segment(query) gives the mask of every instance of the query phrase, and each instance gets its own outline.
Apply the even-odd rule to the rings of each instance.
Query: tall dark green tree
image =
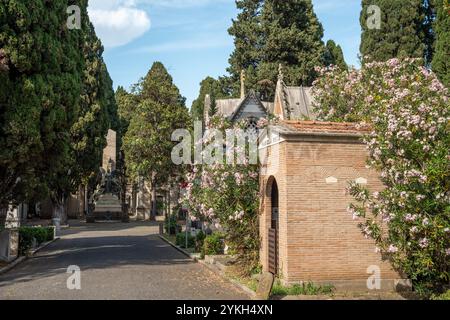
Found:
[[[0,174],[1,186],[0,195],[2,204],[17,203],[48,194],[50,187],[48,182],[57,177],[60,172],[67,171],[70,166],[71,145],[70,128],[77,118],[80,106],[81,87],[84,64],[81,48],[83,34],[66,28],[67,17],[66,10],[69,3],[62,1],[47,1],[39,0],[31,2],[23,0],[8,0],[0,2],[0,47],[2,58],[0,97]]]
[[[72,143],[74,154],[73,158],[75,162],[72,173],[73,185],[79,186],[79,191],[83,199],[83,207],[86,211],[85,194],[94,191],[89,189],[95,188],[95,181],[102,159],[102,154],[103,150],[106,145],[106,135],[109,128],[113,129],[117,131],[119,127],[116,102],[113,88],[113,84],[102,56],[103,52],[103,47],[100,41],[97,37],[93,26],[86,15],[84,22],[84,52],[85,67],[84,71],[82,100],[79,117],[71,130]]]
[[[138,104],[129,121],[128,129],[123,140],[123,148],[129,173],[134,179],[141,178],[151,182],[152,192],[152,219],[156,214],[156,194],[158,187],[167,184],[174,175],[179,171],[180,167],[173,164],[171,157],[172,148],[176,145],[171,139],[172,134],[176,129],[191,128],[189,112],[185,106],[185,98],[181,96],[179,90],[175,85],[172,78],[162,63],[155,62],[145,78],[141,79],[135,90],[136,97]]]
[[[191,110],[191,113],[194,120],[202,120],[204,113],[204,104],[206,95],[208,94],[215,99],[219,99],[229,97],[229,93],[224,90],[225,87],[223,79],[217,80],[211,77],[206,77],[200,84],[200,90],[199,97],[195,100],[193,102]]]
[[[432,68],[442,82],[448,87],[450,87],[450,4],[448,0],[436,0],[436,13],[437,11],[436,20],[434,26],[435,35],[436,35],[435,51],[433,60],[432,64]]]
[[[237,9],[240,11],[237,17],[228,31],[232,37],[233,35],[235,47],[234,51],[231,55],[229,61],[230,65],[228,69],[232,80],[234,93],[239,92],[240,87],[239,84],[240,75],[242,70],[255,70],[258,66],[262,59],[260,49],[262,48],[264,37],[263,31],[261,25],[261,13],[264,2],[264,0],[236,0]]]
[[[53,217],[61,218],[63,222],[67,219],[66,206],[67,198],[78,190],[83,194],[88,191],[86,187],[96,176],[101,163],[103,149],[106,145],[106,136],[108,128],[114,128],[117,117],[117,109],[111,80],[102,57],[103,47],[96,35],[87,13],[87,1],[77,2],[81,10],[82,26],[80,30],[70,30],[70,33],[78,33],[82,40],[79,44],[78,50],[82,55],[83,66],[81,84],[80,102],[77,111],[77,115],[71,123],[68,133],[70,144],[67,149],[67,156],[63,166],[46,180],[50,190],[50,194],[54,207]],[[46,162],[41,171],[43,177],[51,164]]]
[[[399,0],[362,0],[362,10],[360,20],[362,31],[362,36],[360,50],[364,62],[366,57],[371,60],[380,61],[384,61],[394,58],[412,57],[423,58],[428,65],[430,61],[432,53],[431,47],[433,40],[433,34],[430,29],[431,27],[430,18],[432,11],[428,0],[410,0],[406,2]],[[376,13],[368,9],[373,5],[380,7],[380,16],[381,28],[376,28],[376,24],[372,23]]]
[[[329,66],[330,65],[334,65],[338,67],[343,70],[345,70],[349,67],[345,61],[343,52],[341,47],[334,42],[333,40],[329,40],[326,45],[325,58],[325,65]]]
[[[314,12],[311,0],[298,0],[288,1],[266,0],[262,14],[262,25],[264,30],[265,36],[264,44],[262,48],[263,58],[257,72],[259,81],[267,79],[276,84],[279,64],[282,64],[284,68],[284,76],[286,83],[293,85],[311,85],[317,75],[315,71],[315,67],[323,65],[323,60],[325,49],[322,39],[323,35],[323,28]]]
[[[266,91],[267,84],[271,84],[272,89],[270,94],[265,94],[267,100],[272,98],[274,92],[277,79],[279,64],[284,65],[285,81],[290,85],[310,85],[316,77],[315,66],[323,66],[325,49],[322,39],[323,35],[323,28],[314,12],[311,0],[297,0],[287,1],[266,0],[262,1],[237,1],[238,8],[241,12],[229,32],[235,39],[235,50],[230,59],[230,66],[229,71],[234,85],[233,95],[238,97],[239,89],[239,76],[242,69],[246,71],[246,88]]]
[[[138,103],[138,97],[135,95],[128,92],[121,86],[119,86],[115,94],[115,98],[117,105],[120,124],[120,132],[123,137],[126,133],[130,122],[136,110]]]
[[[50,195],[54,205],[54,216],[65,218],[64,206],[65,200],[71,193],[76,191],[80,183],[87,180],[100,165],[101,151],[106,144],[105,137],[107,129],[114,121],[116,110],[112,83],[101,56],[103,50],[87,14],[87,0],[73,1],[35,1],[9,0],[0,2],[0,76],[2,85],[0,87],[0,127],[1,133],[0,171],[2,186],[0,202],[4,205],[28,201],[39,201]],[[70,4],[77,4],[81,10],[82,29],[69,29],[67,25],[68,15],[66,11]]]

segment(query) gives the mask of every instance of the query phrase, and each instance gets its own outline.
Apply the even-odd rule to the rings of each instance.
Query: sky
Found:
[[[97,33],[105,47],[104,57],[115,88],[122,86],[128,89],[148,72],[154,61],[162,61],[174,79],[174,83],[179,87],[181,94],[187,98],[187,107],[191,106],[193,100],[197,98],[201,81],[208,76],[217,77],[225,74],[228,66],[228,59],[233,50],[233,40],[227,31],[238,12],[234,0],[89,0],[89,14]],[[361,7],[361,0],[313,0],[315,11],[324,28],[324,41],[332,39],[342,46],[347,64],[359,65],[357,56],[359,52],[360,36],[359,18]]]

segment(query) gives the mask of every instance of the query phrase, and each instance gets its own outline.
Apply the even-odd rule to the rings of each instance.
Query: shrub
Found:
[[[450,170],[450,123],[449,92],[435,76],[422,66],[420,60],[408,59],[403,60],[393,59],[386,62],[367,63],[362,69],[343,72],[333,69],[325,69],[322,77],[316,82],[314,91],[320,119],[330,121],[348,121],[357,122],[361,125],[370,124],[371,132],[364,136],[369,155],[368,168],[379,171],[385,189],[377,193],[353,181],[348,190],[355,200],[348,208],[349,213],[357,220],[364,235],[375,240],[378,250],[391,261],[394,267],[412,280],[415,291],[425,297],[443,292],[450,280]]]
[[[334,293],[335,288],[331,285],[318,286],[311,282],[300,284],[296,284],[292,286],[288,287],[283,286],[278,279],[274,285],[272,289],[272,295],[279,296],[283,296],[292,295],[296,296],[301,295],[329,295]]]
[[[50,241],[54,239],[54,227],[20,227],[19,230],[19,254],[23,255],[27,253],[32,247],[35,240],[37,245]]]
[[[186,234],[185,232],[180,232],[182,233],[178,233],[176,237],[176,245],[183,248],[186,248]],[[188,246],[187,248],[194,248],[195,246],[195,244],[196,238],[189,233],[188,234]]]
[[[200,252],[202,249],[204,245],[204,241],[206,237],[205,233],[202,231],[201,231],[196,235],[195,244],[195,248],[196,252]]]
[[[226,242],[230,250],[235,256],[243,271],[249,275],[259,262],[260,236],[255,236],[259,231],[258,223],[259,219],[259,166],[252,163],[250,154],[254,154],[247,145],[246,147],[231,144],[226,147],[226,158],[232,157],[238,163],[223,163],[217,155],[210,165],[196,165],[186,176],[186,192],[182,200],[183,204],[189,208],[189,213],[192,221],[202,220],[216,229],[223,230],[226,234]],[[237,136],[248,127],[248,122],[244,121],[236,124],[217,116],[212,118],[208,125],[209,130],[204,141],[210,142],[216,139],[216,133],[221,132],[225,137],[231,133]],[[259,121],[258,126],[262,129],[269,121]]]
[[[167,234],[173,235],[178,233],[181,232],[181,226],[178,225],[177,220],[177,215],[174,214],[170,216],[168,220],[165,221],[165,230]]]
[[[432,296],[432,300],[450,300],[450,290],[447,291],[447,292],[441,295],[434,295]]]
[[[19,230],[19,254],[22,255],[26,254],[28,251],[33,245],[33,238],[34,240],[33,232],[32,228],[26,227],[21,227]]]
[[[202,256],[209,255],[219,255],[224,253],[224,240],[225,236],[221,233],[214,233],[213,235],[207,236],[204,240],[204,242]]]

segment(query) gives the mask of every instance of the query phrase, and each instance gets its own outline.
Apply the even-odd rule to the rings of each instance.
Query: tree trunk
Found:
[[[79,188],[79,198],[81,202],[79,216],[80,219],[85,215],[86,211],[86,187],[82,185],[80,185]]]
[[[89,213],[89,189],[88,184],[86,184],[84,192],[84,211],[83,211],[85,218]]]
[[[157,197],[156,186],[152,181],[152,207],[150,219],[151,221],[155,221],[156,220],[157,210]]]
[[[67,220],[66,202],[67,202],[65,197],[63,196],[58,196],[56,200],[52,198],[53,212],[52,218],[54,219],[58,219],[60,220],[60,224],[62,225],[66,224],[68,219]]]

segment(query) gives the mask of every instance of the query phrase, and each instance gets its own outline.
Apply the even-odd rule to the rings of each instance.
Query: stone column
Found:
[[[142,219],[144,221],[146,220],[146,216],[144,200],[144,185],[145,183],[143,178],[139,178],[137,196],[137,210],[136,208],[137,217],[138,219]]]
[[[5,230],[0,232],[0,260],[8,262],[15,260],[18,256],[19,246],[19,233],[18,229],[20,226],[20,216],[18,208],[14,206],[10,205],[8,208],[6,217],[5,226]]]

